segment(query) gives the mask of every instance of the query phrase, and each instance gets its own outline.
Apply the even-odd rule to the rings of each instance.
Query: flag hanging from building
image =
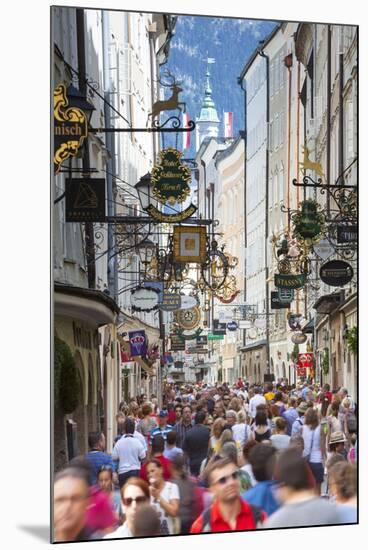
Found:
[[[224,112],[224,137],[227,138],[232,138],[233,136],[233,113],[231,112]]]
[[[190,131],[188,131],[183,133],[183,150],[185,149],[189,149],[190,147]],[[189,126],[189,117],[188,113],[183,113],[183,126],[184,128],[188,128]]]

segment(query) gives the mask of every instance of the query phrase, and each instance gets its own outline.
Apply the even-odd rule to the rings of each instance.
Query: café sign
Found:
[[[87,117],[84,111],[77,107],[68,107],[69,104],[65,86],[61,84],[54,89],[54,165],[55,173],[59,172],[62,163],[70,158],[77,155],[79,150],[88,134],[88,122]]]
[[[340,260],[332,260],[322,265],[320,269],[320,277],[323,282],[328,285],[333,286],[340,287],[345,285],[350,282],[354,274],[353,269],[350,264],[344,261]]]
[[[145,288],[140,286],[135,289],[131,292],[131,303],[133,311],[148,312],[152,311],[158,308],[159,304],[159,290],[152,288]]]
[[[274,283],[276,287],[280,288],[297,289],[302,288],[305,284],[305,274],[295,274],[297,275],[289,274],[275,274],[274,279]]]

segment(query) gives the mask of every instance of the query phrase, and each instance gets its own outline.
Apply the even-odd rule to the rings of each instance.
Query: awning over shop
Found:
[[[113,299],[102,292],[97,290],[55,283],[54,288],[54,315],[57,316],[69,317],[83,321],[87,324],[101,326],[107,324],[114,323],[120,308]]]
[[[344,295],[343,291],[326,295],[325,295],[318,299],[312,307],[320,314],[325,314],[327,315],[331,313],[340,306],[344,299]]]

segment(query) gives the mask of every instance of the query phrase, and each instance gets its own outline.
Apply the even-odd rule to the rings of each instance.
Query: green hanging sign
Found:
[[[168,204],[172,205],[176,203],[182,203],[186,200],[190,193],[189,183],[191,179],[191,172],[188,166],[181,163],[182,153],[172,147],[160,151],[160,162],[153,167],[151,174],[151,180],[153,187],[152,192],[156,199],[163,204]]]
[[[298,289],[304,287],[305,283],[305,274],[299,274],[295,275],[291,274],[275,274],[274,279],[275,287],[279,288]]]

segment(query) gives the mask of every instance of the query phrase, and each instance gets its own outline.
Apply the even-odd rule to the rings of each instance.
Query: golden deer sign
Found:
[[[179,101],[179,93],[184,90],[178,85],[182,82],[178,82],[169,70],[166,70],[163,74],[163,76],[168,82],[165,83],[162,79],[157,80],[163,87],[170,88],[172,92],[172,94],[168,99],[164,100],[159,100],[154,103],[152,108],[152,112],[148,114],[147,123],[150,116],[152,120],[159,116],[161,112],[165,111],[176,110],[181,110],[181,106],[183,106],[183,110],[185,113],[185,103]]]
[[[303,150],[303,162],[299,162],[300,170],[310,170],[314,171],[323,179],[325,179],[325,175],[324,175],[322,167],[320,163],[310,160],[309,155],[310,157],[310,152],[308,148],[303,146],[302,148]]]

